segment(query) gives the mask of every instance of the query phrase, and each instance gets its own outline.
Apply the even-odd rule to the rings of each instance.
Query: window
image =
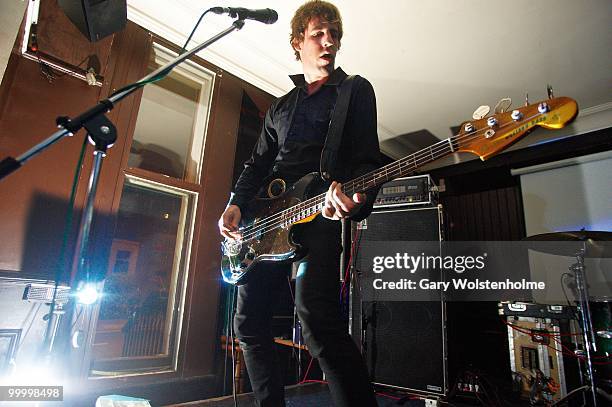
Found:
[[[191,182],[198,182],[200,174],[202,151],[212,92],[213,74],[187,60],[162,80],[147,86],[144,89],[127,167],[139,168]],[[154,51],[151,56],[147,72],[151,72],[176,56],[158,45],[154,45]]]
[[[187,62],[173,71],[167,78],[145,87],[140,106],[123,187],[96,329],[91,364],[90,376],[97,377],[130,375],[172,370],[176,369],[182,318],[182,313],[198,196],[203,151],[214,78],[214,74],[192,62]],[[149,73],[176,55],[154,43],[148,68]]]

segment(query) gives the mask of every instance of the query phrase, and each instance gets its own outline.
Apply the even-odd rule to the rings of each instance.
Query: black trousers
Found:
[[[339,221],[332,221],[318,216],[312,222],[297,226],[296,239],[308,249],[308,258],[300,265],[296,283],[295,298],[297,312],[301,322],[304,339],[311,355],[317,359],[327,379],[334,404],[338,407],[377,406],[364,362],[355,344],[348,334],[348,326],[341,320],[339,298],[340,286],[339,277],[339,262],[342,249],[340,241],[341,225]],[[242,349],[247,369],[258,407],[285,406],[283,383],[271,333],[272,310],[278,292],[286,286],[287,266],[262,264],[254,272],[247,284],[239,287],[234,327]]]

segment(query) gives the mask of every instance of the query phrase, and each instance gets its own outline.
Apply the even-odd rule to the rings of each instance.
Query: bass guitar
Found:
[[[305,255],[304,250],[292,240],[292,229],[293,225],[312,221],[321,211],[325,202],[325,193],[317,193],[322,190],[322,178],[316,173],[311,173],[302,178],[277,197],[271,198],[256,198],[249,205],[242,218],[242,225],[239,229],[242,234],[241,240],[227,239],[222,243],[222,252],[221,273],[224,281],[231,284],[240,285],[246,282],[254,266],[260,262],[289,262],[297,260]],[[352,180],[344,183],[342,189],[347,196],[370,190],[396,178],[408,176],[420,167],[444,156],[457,152],[470,152],[485,160],[509,146],[538,126],[550,129],[560,129],[576,117],[578,110],[577,102],[567,97],[555,97],[541,102],[521,107],[509,112],[503,112],[481,119],[463,123],[458,134]]]

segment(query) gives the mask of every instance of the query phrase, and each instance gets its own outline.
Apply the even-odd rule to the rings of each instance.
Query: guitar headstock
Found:
[[[469,152],[474,153],[484,160],[509,146],[538,126],[550,129],[560,129],[570,122],[576,117],[578,110],[577,102],[567,97],[556,97],[518,108],[508,112],[499,113],[482,119],[466,122],[461,125],[459,134],[452,138],[456,151]]]

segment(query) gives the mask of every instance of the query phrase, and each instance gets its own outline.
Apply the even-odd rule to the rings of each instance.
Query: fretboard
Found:
[[[379,169],[373,171],[347,182],[342,185],[342,191],[351,198],[354,193],[359,193],[368,191],[394,179],[410,175],[418,168],[424,165],[456,151],[457,149],[457,142],[456,137],[451,137],[384,166]],[[283,223],[288,224],[294,223],[313,215],[319,212],[323,209],[325,201],[325,192],[302,202],[292,207],[285,209],[282,213]]]

